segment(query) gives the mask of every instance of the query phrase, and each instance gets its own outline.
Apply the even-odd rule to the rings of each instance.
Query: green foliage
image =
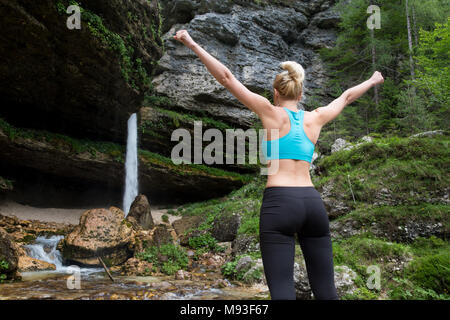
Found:
[[[142,64],[142,59],[134,57],[134,44],[130,35],[125,38],[107,28],[102,18],[93,12],[89,10],[76,1],[71,0],[69,1],[58,1],[56,4],[56,9],[60,15],[66,15],[66,9],[68,5],[76,5],[80,8],[81,14],[81,18],[85,23],[87,28],[92,35],[101,41],[101,43],[107,47],[119,57],[119,63],[123,78],[132,87],[137,90],[143,89],[145,91],[149,90],[150,86],[150,78]],[[138,17],[130,12],[127,12],[128,21],[135,23],[139,21]],[[160,33],[152,32],[153,40],[156,45],[160,42]],[[146,35],[145,28],[143,28],[144,38]]]
[[[139,259],[152,263],[154,267],[158,267],[162,273],[169,275],[173,275],[177,271],[181,269],[185,269],[188,265],[188,257],[186,252],[184,248],[171,244],[165,244],[158,247],[156,246],[147,247],[144,252],[138,254],[135,256]]]
[[[203,234],[201,234],[201,235],[189,238],[189,246],[194,249],[205,248],[212,251],[215,251],[217,247],[217,240],[213,237],[212,237],[211,233],[207,232]]]
[[[421,198],[430,196],[434,193],[445,188],[450,182],[450,176],[446,159],[450,158],[448,145],[449,141],[447,136],[439,136],[430,138],[401,138],[395,137],[376,139],[368,143],[364,143],[350,150],[342,150],[319,160],[317,165],[322,175],[313,178],[315,185],[319,187],[332,180],[335,190],[339,190],[347,200],[352,201],[352,196],[349,183],[349,179],[357,202],[371,203],[378,192],[383,188],[387,188],[401,204],[421,205]]]
[[[223,265],[222,264],[221,271],[222,275],[227,278],[235,280],[242,281],[246,283],[251,283],[260,280],[263,274],[263,268],[254,268],[252,272],[248,272],[255,264],[256,259],[260,258],[259,254],[254,255],[247,254],[243,255],[236,256],[233,260],[229,261]],[[248,267],[238,271],[236,268],[239,260],[244,256],[248,256],[252,258],[252,263]]]
[[[443,252],[438,254],[419,258],[411,262],[406,271],[412,281],[424,289],[430,289],[439,294],[449,294],[450,288],[450,252]]]
[[[325,48],[320,51],[331,78],[326,87],[329,93],[337,97],[345,90],[367,79],[376,70],[381,71],[385,79],[385,83],[378,87],[379,104],[375,105],[375,93],[373,89],[344,109],[340,116],[323,128],[317,147],[323,152],[329,152],[332,141],[339,137],[347,139],[376,132],[403,135],[418,131],[429,130],[449,125],[445,121],[448,117],[448,99],[449,71],[448,17],[450,8],[444,0],[409,1],[409,8],[416,66],[416,81],[411,81],[405,5],[404,1],[376,0],[356,0],[352,1],[341,0],[334,6],[341,16],[336,44],[333,48]],[[367,19],[369,15],[366,11],[370,4],[378,5],[381,9],[381,29],[370,30],[367,26]],[[376,52],[374,57],[372,49]]]
[[[424,100],[430,104],[430,111],[435,111],[442,119],[442,125],[448,127],[447,119],[449,114],[448,107],[450,104],[450,59],[449,55],[450,49],[450,17],[445,24],[435,23],[435,29],[430,31],[420,30],[420,43],[415,58],[418,64],[417,73],[417,77],[414,83],[417,87],[423,91],[423,95],[428,98]]]
[[[4,260],[0,260],[0,271],[4,271],[8,269],[9,267],[9,266],[8,262]]]
[[[169,219],[168,215],[164,214],[162,216],[162,221],[166,223],[170,222],[169,221]]]
[[[191,175],[195,174],[204,175],[210,175],[212,176],[228,178],[232,180],[240,180],[244,182],[249,181],[250,177],[249,175],[241,175],[241,174],[212,167],[206,165],[196,164],[181,164],[177,165],[173,163],[171,159],[159,154],[155,153],[145,150],[139,149],[139,155],[141,156],[141,160],[150,164],[159,165],[168,168],[172,170],[174,174],[185,175]]]
[[[13,141],[19,138],[31,139],[48,143],[60,150],[70,152],[76,154],[88,153],[91,157],[96,158],[101,153],[110,156],[115,161],[122,163],[124,162],[125,147],[109,142],[102,142],[92,141],[85,139],[77,139],[67,136],[42,130],[27,129],[14,127],[1,118],[0,119],[0,129],[4,131],[7,136]]]

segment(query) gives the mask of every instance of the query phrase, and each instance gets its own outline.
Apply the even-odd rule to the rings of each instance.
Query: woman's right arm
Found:
[[[340,97],[336,99],[327,106],[325,107],[320,107],[314,110],[313,113],[316,117],[316,121],[322,126],[336,118],[342,111],[344,107],[350,104],[359,98],[371,88],[378,84],[384,83],[384,79],[380,72],[376,71],[370,79],[356,86],[346,90]]]

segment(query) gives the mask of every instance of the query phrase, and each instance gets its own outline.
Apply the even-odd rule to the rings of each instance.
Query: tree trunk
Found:
[[[412,17],[413,23],[414,39],[415,45],[417,48],[418,44],[418,35],[416,21],[416,16],[414,3],[413,2],[412,9]]]
[[[372,61],[372,72],[375,72],[376,70],[376,50],[375,45],[374,30],[370,28],[371,42]],[[376,85],[374,88],[374,93],[375,105],[378,110],[379,101],[378,90],[377,86]]]
[[[405,5],[406,15],[407,25],[408,41],[409,51],[410,69],[411,77],[414,82],[415,78],[415,73],[414,69],[413,56],[412,57],[413,51],[412,41],[411,32],[411,28],[409,15],[409,11],[408,0],[405,0]]]

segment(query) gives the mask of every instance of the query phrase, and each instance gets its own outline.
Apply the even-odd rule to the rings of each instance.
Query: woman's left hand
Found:
[[[179,41],[188,47],[191,48],[195,43],[186,30],[179,30],[174,37],[175,40]]]

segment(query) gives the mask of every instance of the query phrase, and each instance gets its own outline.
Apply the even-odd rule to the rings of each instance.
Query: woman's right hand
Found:
[[[371,76],[370,80],[372,81],[373,85],[375,85],[382,84],[384,81],[384,79],[381,73],[377,71],[376,70],[372,76]]]
[[[175,36],[174,37],[175,40],[179,41],[188,47],[191,48],[195,43],[186,30],[181,30],[177,31]]]

